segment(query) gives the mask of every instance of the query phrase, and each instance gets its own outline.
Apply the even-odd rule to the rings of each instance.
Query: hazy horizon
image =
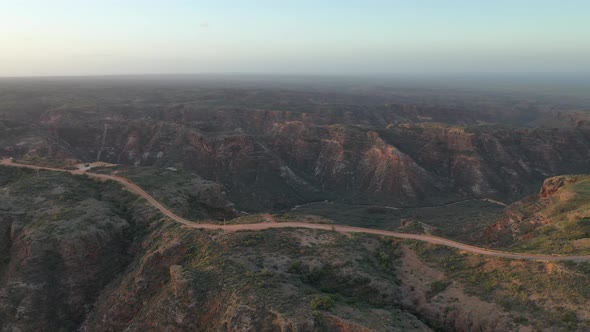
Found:
[[[0,77],[166,74],[248,74],[379,75],[445,73],[449,74],[532,73],[590,73],[590,25],[585,16],[590,10],[590,3],[578,0],[559,3],[552,1],[497,1],[490,3],[456,0],[442,3],[432,0],[407,2],[387,1],[327,1],[319,3],[311,1],[219,1],[215,2],[172,0],[165,2],[136,0],[121,2],[112,0],[97,2],[24,0],[0,2],[0,17],[4,28],[0,32],[3,50],[0,54]]]

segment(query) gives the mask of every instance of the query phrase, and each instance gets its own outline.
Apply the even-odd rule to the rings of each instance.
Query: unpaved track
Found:
[[[79,170],[70,170],[14,163],[9,159],[2,159],[1,165],[59,172],[65,172],[77,175],[81,175],[85,174],[91,177],[101,180],[111,180],[119,182],[128,190],[144,198],[151,204],[167,216],[177,222],[189,228],[231,231],[250,230],[255,231],[276,228],[302,228],[335,231],[343,233],[363,233],[405,239],[410,239],[455,248],[469,252],[489,256],[500,257],[514,259],[518,259],[542,261],[572,261],[577,262],[590,261],[590,255],[578,256],[542,255],[538,254],[514,253],[492,250],[465,244],[435,236],[401,233],[383,230],[334,224],[315,224],[299,222],[282,222],[278,223],[273,221],[272,217],[265,215],[266,222],[251,224],[243,224],[221,225],[217,224],[193,222],[185,219],[175,214],[160,203],[140,187],[124,177],[86,172]]]

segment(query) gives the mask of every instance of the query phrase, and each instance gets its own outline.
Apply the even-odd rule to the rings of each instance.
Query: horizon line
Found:
[[[340,78],[395,78],[395,76],[434,77],[448,77],[453,76],[459,78],[463,78],[476,76],[489,77],[498,77],[549,76],[588,77],[590,71],[586,72],[574,71],[551,71],[505,72],[490,71],[476,72],[456,72],[450,71],[448,72],[400,72],[378,73],[323,73],[303,72],[299,73],[287,72],[278,72],[274,73],[264,72],[203,72],[181,73],[168,72],[156,73],[128,73],[106,74],[76,74],[54,75],[10,75],[6,76],[0,75],[0,79],[50,79],[79,78],[117,78],[140,77],[184,77],[209,76],[228,77],[232,76],[271,77],[301,77]]]

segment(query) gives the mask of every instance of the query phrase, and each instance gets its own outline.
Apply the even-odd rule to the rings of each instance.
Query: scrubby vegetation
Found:
[[[450,285],[449,281],[438,280],[431,282],[429,293],[428,291],[428,296],[431,297],[445,290]]]
[[[469,200],[460,202],[431,207],[401,208],[395,209],[391,207],[375,206],[368,206],[339,203],[317,203],[299,208],[289,213],[300,218],[309,215],[316,215],[329,220],[335,223],[342,224],[399,231],[411,233],[428,233],[468,243],[477,244],[480,240],[479,235],[484,229],[492,224],[500,217],[504,210],[503,206],[483,200]]]
[[[311,308],[314,310],[328,310],[332,308],[334,304],[334,302],[330,296],[326,295],[320,295],[322,296],[317,296],[312,299],[310,303]]]
[[[543,197],[541,195],[530,197],[511,206],[503,224],[503,230],[489,232],[496,239],[497,245],[513,251],[538,252],[554,254],[577,254],[590,253],[590,176],[562,176],[547,180],[544,189],[552,191]]]
[[[193,173],[170,167],[163,168],[147,167],[129,167],[121,170],[119,174],[128,178],[140,186],[155,198],[177,214],[189,220],[215,220],[220,221],[233,219],[240,214],[233,208],[233,204],[226,199],[222,186],[212,181],[208,181]]]
[[[187,232],[174,224],[149,237],[147,255],[132,264],[129,274],[108,290],[86,324],[103,328],[110,326],[158,327],[159,322],[167,320],[167,311],[160,310],[162,306],[169,308],[171,312],[184,312],[190,308],[191,316],[180,323],[179,327],[199,330],[218,329],[224,318],[231,323],[226,327],[233,330],[240,319],[249,319],[257,330],[270,329],[277,317],[304,330],[320,331],[331,326],[336,320],[340,326],[356,326],[379,330],[391,328],[427,330],[426,326],[410,313],[399,308],[397,290],[399,282],[396,278],[395,262],[400,253],[397,245],[390,241],[381,241],[373,237],[361,236],[348,237],[331,232],[304,230],[269,230],[257,232],[218,233],[197,231]],[[135,309],[133,321],[100,322],[101,313],[109,310],[113,304]],[[155,293],[134,293],[120,302],[124,292],[133,291],[133,280],[140,272],[149,289],[155,289]],[[217,303],[215,316],[209,316],[211,308],[202,303]],[[136,301],[150,304],[138,311]],[[393,263],[388,265],[378,261],[387,256]],[[159,260],[166,260],[167,266],[159,266]],[[172,264],[177,267],[169,272],[166,267]],[[147,274],[141,270],[144,265],[151,271]]]
[[[5,294],[0,299],[0,329],[50,330],[74,330],[83,320],[102,289],[132,260],[131,249],[139,243],[147,232],[148,224],[157,225],[156,218],[143,215],[148,208],[142,200],[123,190],[118,183],[95,181],[86,177],[55,172],[33,171],[0,166],[0,293]],[[16,313],[20,310],[37,313],[29,319],[20,319]],[[50,300],[27,301],[27,298]]]
[[[537,201],[525,202],[506,224],[497,223],[505,208],[482,198],[494,198],[508,203],[532,194],[547,176],[588,172],[590,112],[570,110],[588,108],[588,89],[567,97],[511,91],[508,95],[446,89],[415,88],[340,81],[310,84],[301,78],[282,83],[210,81],[184,78],[179,81],[101,78],[0,80],[0,156],[13,157],[20,162],[66,168],[78,160],[115,162],[120,166],[93,170],[128,177],[177,214],[189,220],[225,223],[289,222],[334,223],[441,236],[468,243],[496,245],[510,250],[557,253],[590,252],[590,185],[582,177]],[[588,264],[538,263],[486,258],[422,244],[412,245],[422,259],[436,268],[427,270],[415,255],[393,241],[358,234],[349,236],[328,231],[285,229],[228,233],[190,229],[179,226],[114,183],[102,183],[66,174],[0,168],[0,330],[44,331],[275,330],[323,331],[332,329],[377,330],[508,330],[529,324],[540,330],[588,330]],[[459,298],[466,292],[511,311],[512,318],[499,309],[502,325],[472,317]]]
[[[500,304],[508,311],[519,316],[521,320],[529,322],[541,330],[546,330],[549,326],[554,330],[564,329],[569,330],[583,330],[589,326],[590,320],[587,309],[590,304],[590,263],[550,263],[512,260],[461,253],[455,250],[412,241],[408,241],[421,258],[444,271],[450,280],[456,280],[464,284],[468,292],[485,300]],[[439,292],[447,286],[448,282],[433,282],[432,293]]]

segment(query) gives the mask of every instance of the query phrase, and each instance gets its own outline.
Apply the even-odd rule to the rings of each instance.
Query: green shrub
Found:
[[[328,310],[333,307],[334,303],[332,298],[330,296],[326,295],[322,295],[320,296],[316,296],[310,303],[311,308],[315,311],[318,310]]]
[[[321,312],[317,310],[313,310],[312,313],[314,320],[314,321],[316,324],[321,326],[323,323],[323,316]]]
[[[302,271],[302,262],[299,260],[294,260],[290,265],[287,270],[288,273],[297,274],[301,273]]]
[[[430,284],[430,288],[428,292],[428,296],[431,297],[447,289],[451,282],[448,281],[438,280],[436,281],[435,281]]]

